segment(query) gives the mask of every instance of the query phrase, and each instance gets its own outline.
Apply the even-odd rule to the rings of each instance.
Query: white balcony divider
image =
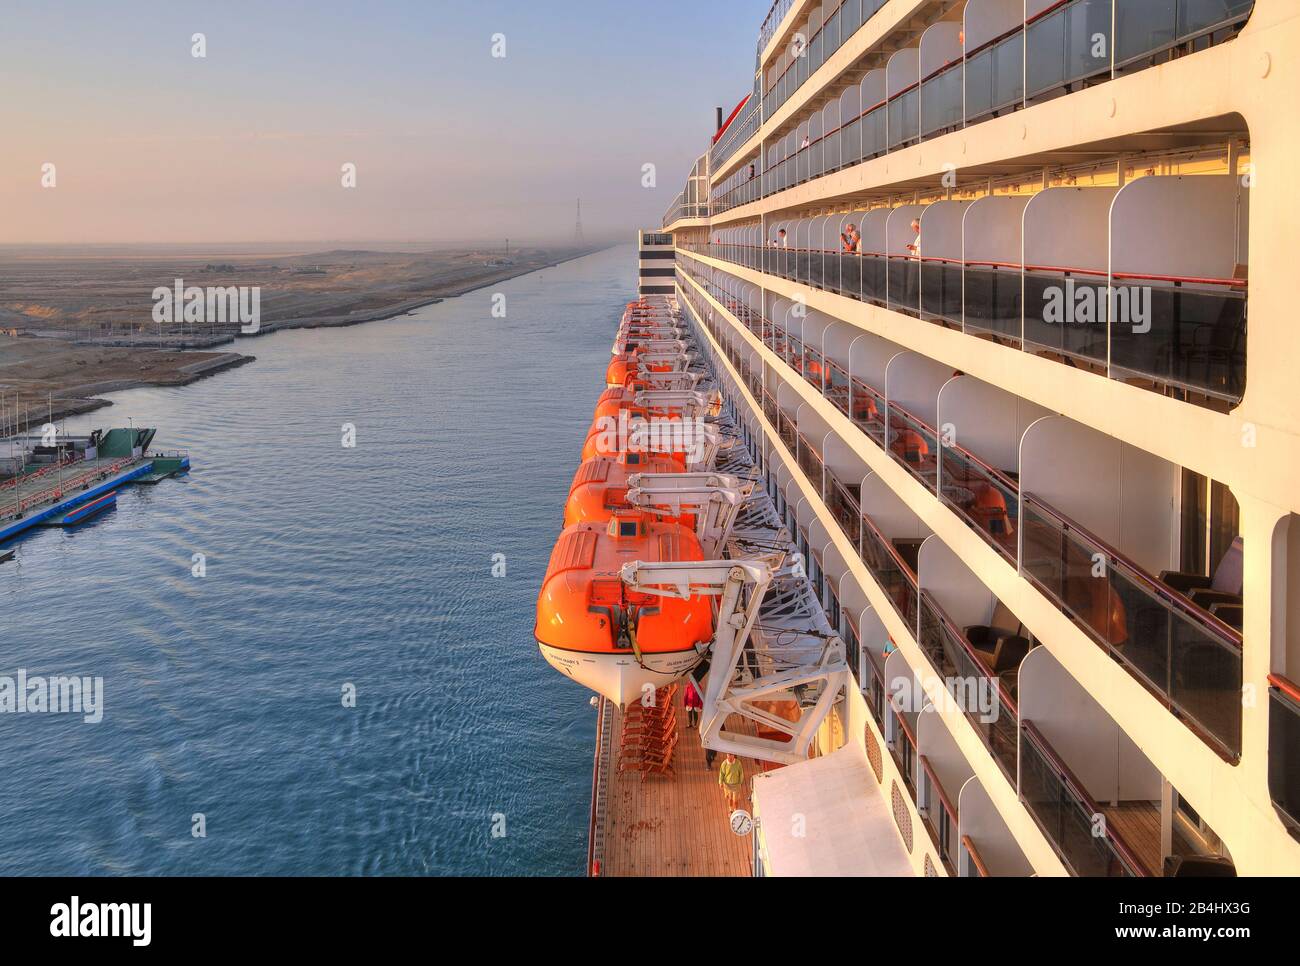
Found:
[[[1020,719],[1032,722],[1082,784],[1090,796],[1100,804],[1133,801],[1159,801],[1162,793],[1162,777],[1155,767],[1097,702],[1062,666],[1047,647],[1033,648],[1021,664],[1018,685]]]
[[[1021,489],[1074,521],[1152,575],[1177,567],[1178,520],[1173,503],[1180,477],[1179,467],[1146,451],[1056,414],[1034,421],[1026,430],[1021,441]]]
[[[981,580],[939,537],[932,535],[922,543],[918,557],[918,583],[921,590],[927,591],[956,625],[960,629],[975,625],[988,625],[998,601]]]
[[[1009,876],[1026,877],[1034,874],[1034,869],[1015,839],[987,792],[977,778],[971,778],[962,787],[958,796],[958,840],[970,840],[991,876]],[[969,876],[978,874],[971,867],[971,859],[963,850],[959,864],[958,875]]]

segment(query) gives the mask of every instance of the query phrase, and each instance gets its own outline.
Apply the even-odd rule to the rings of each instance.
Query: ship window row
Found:
[[[705,320],[751,395],[761,401],[762,419],[794,460],[790,466],[773,446],[764,447],[756,413],[735,411],[757,464],[765,468],[770,493],[809,555],[814,584],[855,655],[852,663],[867,706],[945,864],[963,875],[1027,875],[1032,871],[969,763],[921,690],[918,678],[856,580],[836,543],[801,493],[795,473],[811,483],[890,604],[972,725],[1067,868],[1076,875],[1127,876],[1225,874],[1232,866],[1223,843],[1101,707],[943,542],[877,477],[779,379],[764,381],[760,364],[711,313],[706,302],[688,295],[698,317]],[[1160,803],[1167,793],[1176,807],[1163,814]]]
[[[1026,4],[972,0],[947,12],[942,20],[928,26],[916,41],[911,25],[899,25],[892,50],[889,37],[858,62],[865,74],[850,84],[823,92],[831,101],[793,122],[782,136],[770,140],[761,173],[764,196],[824,174],[993,117],[1161,63],[1231,38],[1245,25],[1254,7],[1253,0],[1027,0]],[[806,49],[796,40],[767,71],[763,110],[769,118],[882,2],[827,0],[810,16]]]
[[[1236,501],[1227,487],[849,324],[779,297],[770,298],[768,317],[761,315],[762,292],[754,285],[699,267],[687,273],[724,305],[798,377],[802,377],[998,553],[1168,709],[1224,758],[1235,761],[1241,750],[1242,628],[1245,602],[1243,552]],[[894,547],[846,512],[846,534],[877,562],[909,625],[918,623],[921,608],[906,567],[895,566]],[[770,417],[794,453],[802,454],[794,426],[771,399]],[[854,503],[834,487],[827,487],[827,504]],[[810,448],[808,469],[816,469],[817,449]]]
[[[1227,412],[1244,398],[1247,373],[1247,302],[1249,190],[1235,174],[1141,177],[1123,186],[1052,187],[1030,195],[990,195],[972,201],[956,200],[811,217],[769,219],[765,237],[760,224],[714,229],[709,239],[679,242],[679,247],[964,332],[1213,409]]]

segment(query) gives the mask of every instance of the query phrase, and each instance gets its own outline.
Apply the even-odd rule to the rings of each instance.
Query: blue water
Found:
[[[532,639],[535,598],[603,374],[615,322],[636,281],[631,247],[602,252],[386,321],[341,329],[280,333],[240,344],[257,362],[186,387],[115,393],[112,407],[68,423],[69,430],[112,424],[158,425],[160,446],[189,449],[195,469],[186,479],[126,490],[113,511],[75,533],[47,530],[18,544],[19,559],[0,565],[0,673],[102,675],[105,720],[91,725],[72,715],[0,713],[0,874],[580,874],[584,863],[594,717],[586,691],[545,666]],[[492,292],[506,294],[506,319],[491,317]],[[356,447],[341,446],[343,423],[356,426]],[[206,577],[190,575],[195,552],[206,556]],[[343,707],[344,683],[356,686],[357,707]],[[206,838],[191,835],[194,814],[205,816]],[[504,554],[506,576],[493,577],[493,554]]]

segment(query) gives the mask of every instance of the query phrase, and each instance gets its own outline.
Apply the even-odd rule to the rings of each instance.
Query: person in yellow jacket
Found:
[[[734,811],[737,807],[744,778],[744,765],[729,751],[720,766],[718,780],[726,795],[729,810]]]

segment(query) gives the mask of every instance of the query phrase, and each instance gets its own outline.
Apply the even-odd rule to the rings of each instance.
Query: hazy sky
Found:
[[[655,226],[712,134],[714,106],[732,107],[751,87],[755,42],[769,0],[311,0],[150,1],[4,0],[0,13],[0,243],[348,240],[571,239],[575,199],[581,196],[588,238]],[[657,188],[641,187],[642,164],[657,166]],[[357,188],[340,187],[344,163],[356,164]],[[206,58],[192,57],[191,35],[206,34]],[[42,164],[55,164],[56,187],[42,188]],[[505,58],[492,57],[492,36],[505,34]]]

